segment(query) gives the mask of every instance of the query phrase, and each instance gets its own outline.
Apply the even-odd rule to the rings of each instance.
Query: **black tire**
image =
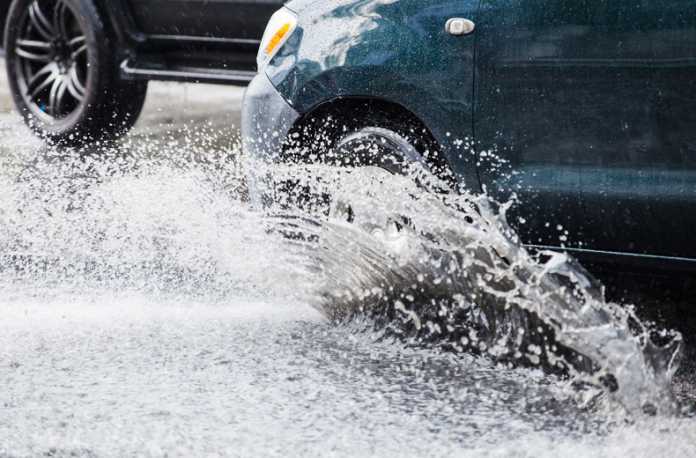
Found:
[[[348,168],[377,167],[395,175],[409,176],[423,188],[436,193],[450,193],[454,188],[454,176],[449,165],[442,156],[439,147],[428,131],[406,116],[373,109],[367,104],[349,113],[321,113],[291,133],[284,154],[283,161],[301,166],[318,164]],[[271,178],[272,193],[261,196],[260,200],[267,206],[275,205],[281,208],[298,208],[308,213],[328,215],[336,202],[331,193],[315,189],[311,178],[307,181],[303,177],[289,178]]]
[[[317,162],[336,165],[357,167],[364,166],[377,166],[397,174],[404,174],[410,165],[418,164],[438,178],[449,188],[454,188],[456,180],[449,164],[442,155],[440,147],[427,129],[414,118],[403,112],[386,110],[369,102],[359,103],[341,112],[335,110],[317,113],[291,132],[290,139],[285,145],[284,160],[293,163],[310,163]]]
[[[429,170],[429,165],[414,144],[413,140],[396,131],[384,127],[370,126],[360,128],[352,132],[346,133],[338,139],[332,153],[337,164],[359,167],[372,166],[381,168],[393,174],[402,175],[408,175],[410,166],[419,166],[424,170]]]
[[[79,145],[101,140],[112,140],[126,133],[136,121],[144,104],[148,82],[121,80],[115,39],[92,0],[14,0],[11,5],[4,37],[8,78],[14,101],[28,126],[47,141],[67,145]]]

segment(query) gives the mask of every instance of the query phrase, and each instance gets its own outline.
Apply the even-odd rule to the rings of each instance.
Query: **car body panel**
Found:
[[[603,0],[484,0],[477,30],[478,37],[476,139],[482,149],[492,149],[507,163],[507,167],[482,167],[479,176],[492,195],[503,200],[516,193],[522,205],[516,215],[527,221],[517,226],[524,240],[536,244],[638,254],[696,258],[696,245],[692,243],[690,229],[696,222],[696,112],[693,108],[696,90],[696,3],[685,0],[654,0],[650,2],[607,2]]]
[[[173,36],[250,41],[258,45],[269,16],[282,5],[283,1],[273,0],[219,0],[215,1],[203,0],[127,0],[139,30],[148,35],[161,36]]]

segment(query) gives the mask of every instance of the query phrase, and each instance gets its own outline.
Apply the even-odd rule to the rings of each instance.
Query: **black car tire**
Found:
[[[329,161],[340,165],[358,167],[371,166],[380,168],[392,174],[412,177],[422,187],[438,193],[447,193],[453,190],[453,175],[448,164],[441,159],[439,148],[434,141],[420,129],[406,122],[392,121],[378,114],[374,117],[367,115],[361,123],[357,123],[350,127],[342,127],[343,132],[335,137]]]
[[[129,81],[121,79],[115,38],[92,0],[14,0],[10,8],[4,38],[8,79],[15,104],[30,128],[50,142],[69,145],[78,145],[101,140],[115,139],[129,130],[137,120],[145,101],[147,81]]]
[[[441,153],[441,148],[430,132],[413,116],[401,110],[385,108],[375,101],[355,101],[342,108],[329,107],[325,110],[321,107],[292,130],[284,147],[283,160],[292,163],[312,163],[317,162],[330,165],[349,166],[357,167],[369,165],[381,167],[393,173],[402,174],[407,171],[408,165],[417,164],[442,181],[451,190],[456,186],[456,180],[449,164]],[[371,143],[376,148],[367,148]],[[373,149],[375,154],[369,154]]]
[[[449,193],[453,189],[445,174],[444,180],[439,172],[451,173],[449,167],[428,162],[423,154],[425,145],[434,149],[428,151],[437,152],[434,143],[407,124],[394,124],[382,118],[373,115],[362,118],[360,123],[341,120],[333,121],[320,132],[313,134],[308,142],[295,143],[296,151],[286,158],[286,162],[311,165],[316,164],[346,168],[372,167],[381,169],[391,174],[409,177],[424,189],[438,193]],[[310,214],[331,215],[338,204],[344,211],[351,205],[336,202],[330,192],[315,190],[310,180],[306,182],[299,178],[271,179],[273,191],[273,195],[265,195],[260,199],[269,206],[275,204],[283,208],[298,208]]]
[[[361,128],[345,135],[338,140],[334,149],[335,160],[345,165],[364,166],[374,166],[379,167],[393,174],[405,175],[409,172],[408,168],[412,165],[419,165],[428,170],[428,165],[422,156],[408,138],[393,130],[381,127],[370,126]]]

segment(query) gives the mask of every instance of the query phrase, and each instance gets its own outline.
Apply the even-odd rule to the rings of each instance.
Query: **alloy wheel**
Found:
[[[88,52],[86,36],[80,25],[75,12],[64,0],[36,0],[31,3],[19,25],[19,34],[15,42],[16,66],[16,73],[21,94],[32,113],[46,122],[50,122],[66,118],[78,111],[85,100],[88,74]]]

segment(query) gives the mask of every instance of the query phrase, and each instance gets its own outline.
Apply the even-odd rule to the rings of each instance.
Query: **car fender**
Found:
[[[316,3],[311,0],[290,3],[298,10],[298,25],[293,35],[265,69],[267,75],[286,101],[300,114],[305,114],[328,101],[342,97],[377,98],[400,105],[420,119],[431,131],[450,158],[453,168],[472,168],[464,162],[469,158],[458,149],[472,138],[473,130],[473,115],[474,53],[473,38],[453,40],[445,31],[444,24],[452,14],[474,14],[479,1],[384,0],[378,1],[360,0]],[[297,7],[304,4],[309,6],[303,9]]]

